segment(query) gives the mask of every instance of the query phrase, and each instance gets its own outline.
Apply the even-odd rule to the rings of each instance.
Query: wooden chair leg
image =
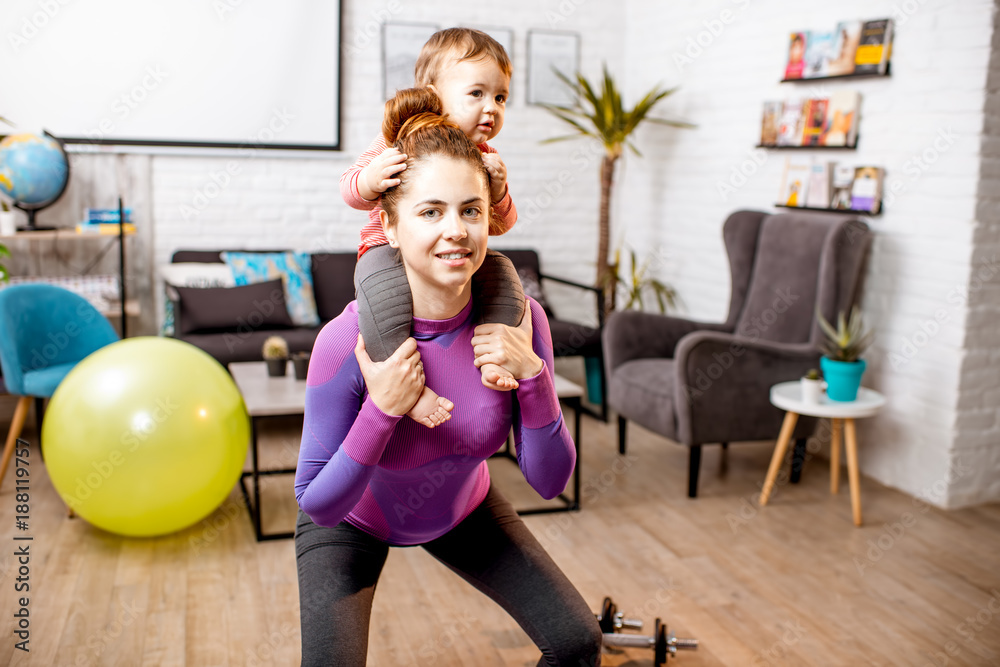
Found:
[[[618,443],[619,453],[623,456],[626,452],[626,434],[627,420],[619,414],[618,419]]]
[[[701,445],[695,445],[690,447],[689,460],[689,471],[688,498],[696,498],[701,458]]]
[[[721,446],[723,450],[728,450],[728,447],[729,443],[727,442],[723,442],[722,441]]]
[[[0,486],[1,486],[12,455],[16,446],[16,440],[20,436],[26,416],[31,404],[31,397],[25,396],[21,396],[18,401],[12,420],[8,434],[2,458],[0,462]]]
[[[854,525],[862,526],[862,518],[857,443],[855,424],[854,419],[848,417],[845,421],[845,439],[851,500]]]
[[[760,497],[760,506],[766,505],[772,491],[798,418],[798,414],[790,411],[786,413],[768,471]]]
[[[830,464],[831,494],[837,494],[839,490],[840,460],[841,442],[841,428],[842,420],[837,418],[831,418]]]
[[[804,465],[807,441],[807,438],[800,438],[795,440],[795,445],[793,449],[792,464],[790,478],[790,483],[795,484],[799,483]]]

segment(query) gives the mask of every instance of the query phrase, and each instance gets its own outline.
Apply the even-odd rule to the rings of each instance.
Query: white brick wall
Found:
[[[739,208],[772,209],[786,152],[771,151],[765,164],[724,200],[714,185],[726,182],[758,139],[761,103],[841,87],[859,89],[862,94],[859,150],[831,155],[829,159],[883,165],[899,191],[884,215],[868,221],[876,233],[863,302],[865,316],[879,333],[864,383],[889,395],[885,413],[861,425],[861,466],[865,474],[945,507],[1000,499],[1000,426],[995,419],[1000,398],[998,280],[967,299],[974,246],[987,237],[995,253],[998,235],[996,208],[989,226],[976,215],[1000,198],[1000,102],[984,106],[993,27],[993,3],[977,0],[951,1],[803,3],[780,0],[725,0],[663,3],[637,0],[628,4],[626,62],[647,64],[631,70],[628,86],[634,96],[661,80],[681,87],[667,107],[700,125],[693,131],[648,130],[641,136],[646,158],[630,160],[620,219],[650,221],[643,225],[630,225],[626,235],[636,247],[647,241],[664,248],[670,258],[660,276],[677,286],[692,316],[718,320],[727,314],[729,274],[719,232],[727,214]],[[891,78],[811,84],[780,84],[789,31],[834,26],[839,19],[893,16],[897,22]],[[699,35],[704,46],[688,64],[674,61]],[[957,466],[967,461],[974,462],[975,475]],[[980,176],[980,154],[991,157]],[[724,10],[733,19],[719,29]],[[995,129],[983,137],[984,121]]]
[[[658,276],[678,288],[687,315],[718,321],[726,315],[730,279],[720,232],[725,216],[740,208],[771,208],[787,153],[775,152],[729,196],[720,196],[718,185],[728,181],[758,139],[761,102],[849,86],[863,92],[860,150],[832,155],[831,159],[883,165],[900,192],[883,216],[870,220],[876,235],[864,299],[865,315],[880,331],[865,382],[891,398],[884,414],[861,425],[863,473],[946,507],[1000,498],[1000,426],[987,415],[1000,405],[1000,388],[982,368],[997,368],[999,277],[965,299],[980,258],[1000,254],[1000,99],[992,78],[986,95],[994,27],[992,3],[985,0],[889,0],[806,3],[789,0],[629,0],[623,4],[567,0],[506,3],[500,15],[463,2],[345,1],[342,99],[343,152],[319,157],[153,157],[146,201],[153,222],[152,262],[165,263],[176,248],[237,246],[354,249],[364,216],[341,203],[337,178],[376,134],[381,117],[381,22],[386,20],[498,26],[515,30],[514,77],[504,130],[495,143],[507,164],[521,220],[495,247],[537,247],[548,272],[584,281],[594,279],[599,158],[584,141],[542,146],[537,142],[563,132],[561,125],[539,108],[526,105],[526,38],[529,28],[573,30],[582,34],[582,71],[595,77],[603,60],[624,85],[628,103],[658,83],[681,88],[658,112],[698,123],[695,131],[646,126],[637,138],[644,157],[627,156],[616,175],[612,239],[637,248],[662,249],[667,260],[657,266]],[[898,23],[892,77],[812,85],[779,84],[790,30],[831,27],[843,19],[894,16]],[[76,156],[72,189],[92,187],[91,156]],[[565,298],[555,305],[565,313],[584,311],[581,301]],[[700,38],[703,44],[682,67],[674,60]],[[913,355],[894,369],[890,354],[903,354],[910,343]],[[974,474],[956,464],[973,460]]]

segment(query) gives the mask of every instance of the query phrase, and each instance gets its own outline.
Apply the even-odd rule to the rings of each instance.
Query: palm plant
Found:
[[[816,317],[818,322],[826,337],[819,344],[825,356],[835,361],[850,362],[857,361],[872,342],[874,334],[873,330],[862,333],[863,325],[860,309],[854,306],[848,319],[842,310],[839,314],[836,330],[823,316],[817,307]]]
[[[637,155],[641,154],[629,137],[644,121],[673,127],[688,128],[696,127],[688,122],[650,117],[649,112],[663,99],[675,92],[677,88],[663,89],[658,85],[639,100],[632,109],[625,109],[616,83],[604,65],[603,78],[598,86],[594,86],[579,72],[573,80],[557,70],[556,74],[573,92],[573,102],[569,105],[545,105],[546,109],[575,130],[573,134],[545,139],[543,143],[586,137],[600,141],[605,149],[600,174],[601,179],[597,268],[597,285],[605,287],[605,311],[609,312],[615,308],[615,289],[610,287],[616,282],[609,278],[610,205],[615,167],[626,146]]]
[[[630,261],[630,275],[625,278],[621,260],[621,248],[614,252],[614,260],[609,266],[606,275],[607,283],[603,285],[606,291],[616,293],[620,291],[627,300],[624,307],[627,310],[635,307],[639,310],[645,310],[644,294],[651,292],[655,299],[661,314],[665,314],[668,306],[672,308],[676,306],[676,291],[671,287],[654,278],[647,277],[651,262],[651,257],[647,257],[640,265],[634,250],[629,249]]]

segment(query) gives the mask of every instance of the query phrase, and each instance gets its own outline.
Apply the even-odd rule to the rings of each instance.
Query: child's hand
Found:
[[[524,315],[520,324],[516,328],[497,323],[490,323],[478,325],[471,340],[475,357],[474,362],[475,366],[480,368],[485,364],[495,364],[505,369],[517,380],[533,377],[539,373],[544,366],[542,359],[532,349],[532,322],[530,309],[526,301]]]
[[[483,160],[490,177],[491,204],[497,203],[506,195],[506,187],[507,171],[504,163],[497,153],[483,153]]]
[[[368,164],[361,172],[358,179],[358,191],[365,200],[374,201],[389,188],[399,184],[400,180],[397,175],[406,168],[407,155],[402,153],[394,147],[388,147]]]
[[[408,338],[389,358],[382,362],[373,362],[367,352],[363,337],[359,334],[355,350],[355,354],[370,397],[378,408],[386,415],[403,416],[414,406],[420,396],[425,384],[425,375],[416,342],[413,338]]]

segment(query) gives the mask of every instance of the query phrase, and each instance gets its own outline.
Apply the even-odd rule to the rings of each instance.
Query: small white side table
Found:
[[[855,419],[874,416],[885,403],[885,397],[878,392],[862,387],[855,401],[847,402],[832,401],[824,395],[819,403],[803,402],[800,382],[796,380],[775,385],[770,389],[770,402],[777,407],[787,411],[785,416],[760,497],[760,505],[766,505],[773,488],[799,415],[830,418],[832,427],[831,444],[831,493],[836,494],[839,488],[840,454],[840,436],[843,425],[854,525],[862,525]]]

